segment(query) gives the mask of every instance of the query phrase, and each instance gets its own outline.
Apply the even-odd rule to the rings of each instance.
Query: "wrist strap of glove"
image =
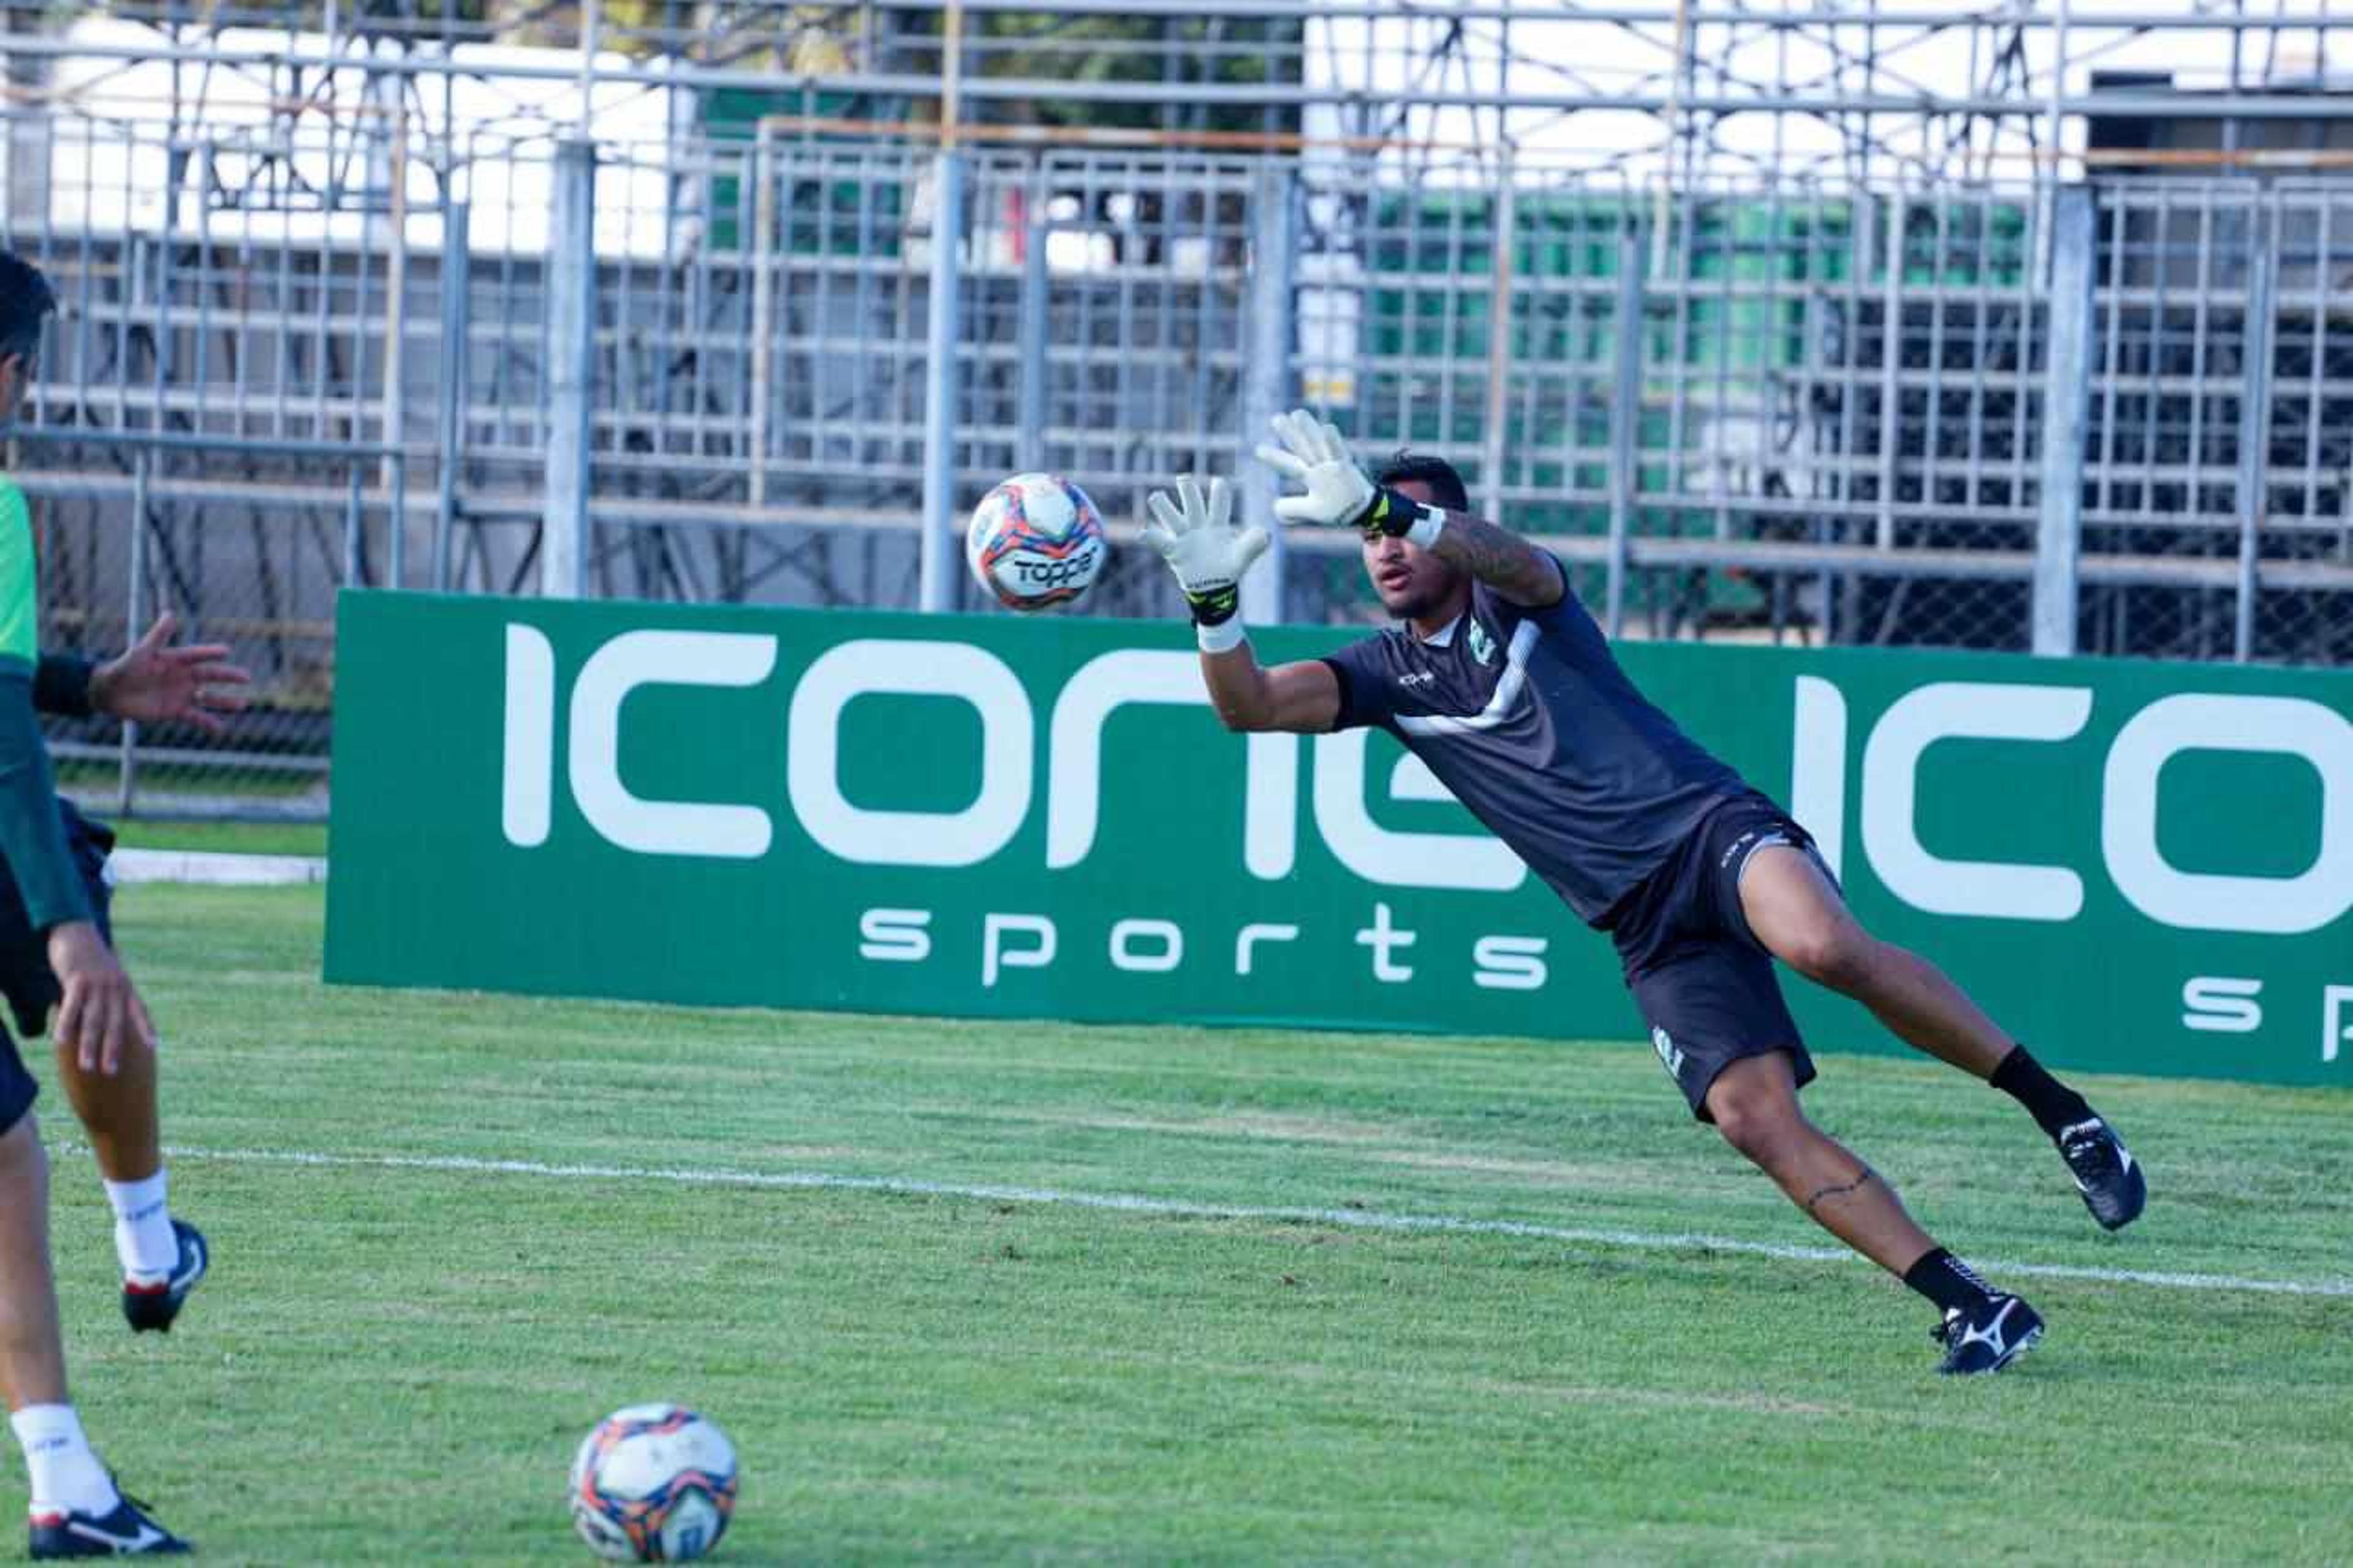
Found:
[[[1378,486],[1372,499],[1355,524],[1368,536],[1403,537],[1424,550],[1433,546],[1444,528],[1445,512],[1442,509],[1416,502],[1392,489]]]
[[[1239,619],[1239,584],[1229,583],[1195,591],[1187,590],[1185,595],[1196,626],[1198,644],[1203,652],[1219,653],[1230,649],[1244,640],[1244,628]]]
[[[1229,619],[1214,624],[1203,624],[1197,626],[1197,641],[1201,652],[1213,654],[1226,652],[1246,641],[1246,629],[1239,619]]]
[[[1185,595],[1193,620],[1198,626],[1207,627],[1219,626],[1233,619],[1239,609],[1239,585],[1232,582],[1196,590],[1186,590]]]

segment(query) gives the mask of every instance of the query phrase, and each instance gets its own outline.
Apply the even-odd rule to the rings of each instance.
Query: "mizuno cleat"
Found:
[[[177,1260],[169,1275],[153,1279],[128,1278],[122,1286],[121,1301],[124,1316],[134,1331],[168,1331],[190,1292],[204,1278],[208,1266],[208,1247],[203,1235],[192,1226],[175,1217],[172,1222],[179,1248]]]
[[[1937,1371],[1944,1375],[1988,1374],[2000,1371],[2035,1344],[2043,1331],[2042,1319],[2024,1301],[2014,1295],[2000,1293],[1988,1297],[1976,1310],[1948,1309],[1941,1324],[1932,1331],[1932,1338],[1947,1349]]]
[[[2147,1198],[2144,1172],[2107,1122],[2097,1117],[2064,1128],[2055,1141],[2090,1213],[2104,1228],[2114,1232],[2141,1215]]]
[[[101,1516],[69,1511],[34,1515],[30,1522],[29,1554],[35,1560],[140,1555],[186,1554],[192,1550],[190,1544],[155,1524],[144,1512],[145,1504],[122,1496],[112,1511]]]

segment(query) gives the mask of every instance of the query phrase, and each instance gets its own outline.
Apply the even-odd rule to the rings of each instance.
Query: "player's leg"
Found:
[[[1810,853],[1785,843],[1759,848],[1751,856],[1738,883],[1741,907],[1751,932],[1768,952],[1816,983],[1861,1001],[1905,1042],[1980,1079],[1989,1079],[2018,1045],[1936,965],[1903,948],[1874,939],[1855,921],[1838,891]]]
[[[1835,885],[1810,849],[1779,842],[1754,850],[1738,872],[1739,911],[1757,943],[1806,977],[1861,1002],[1905,1041],[1990,1083],[2021,1103],[2057,1145],[2095,1219],[2112,1230],[2137,1217],[2147,1202],[2144,1173],[2111,1128],[2078,1093],[2052,1076],[1935,965],[1914,952],[1871,936],[1852,916]]]
[[[1878,1173],[1806,1120],[1796,1096],[1815,1072],[1769,957],[1729,910],[1745,858],[1767,832],[1779,830],[1768,803],[1758,802],[1759,815],[1741,809],[1721,813],[1612,933],[1625,960],[1627,979],[1660,1058],[1699,1121],[1713,1122],[1732,1145],[1769,1175],[1810,1218],[1939,1306],[1947,1373],[1996,1372],[2039,1336],[2041,1321],[2017,1298],[1995,1291],[1921,1231]]]
[[[30,1110],[31,1085],[11,1045],[0,1043],[0,1390],[10,1411],[10,1425],[25,1454],[30,1495],[30,1552],[35,1558],[177,1552],[187,1548],[120,1496],[108,1472],[92,1451],[69,1397],[47,1235],[47,1163]]]
[[[1950,1373],[1997,1372],[2039,1339],[2042,1321],[2021,1299],[1994,1289],[1965,1264],[1939,1247],[1914,1222],[1896,1194],[1867,1163],[1810,1123],[1798,1102],[1798,1080],[1791,1052],[1775,1051],[1736,1058],[1719,1069],[1704,1095],[1704,1110],[1726,1141],[1769,1176],[1811,1219],[1935,1304],[1942,1315],[1941,1337],[1948,1352],[1940,1370]]]
[[[152,1051],[129,1052],[112,1075],[82,1068],[77,1053],[60,1048],[55,1053],[61,1086],[88,1135],[115,1221],[114,1242],[123,1278],[121,1309],[134,1331],[167,1331],[208,1264],[208,1249],[200,1232],[172,1216],[160,1134],[156,1060]],[[47,966],[45,943],[29,928],[13,883],[0,889],[0,979],[23,1026],[36,1026],[58,993]],[[111,942],[111,892],[104,871],[112,835],[68,805],[61,806],[69,847],[79,866],[100,929]]]
[[[160,1146],[155,1058],[152,1051],[127,1052],[114,1076],[80,1068],[76,1053],[60,1048],[56,1054],[62,1085],[90,1141],[108,1200],[115,1215],[114,1241],[123,1276],[122,1310],[134,1331],[168,1331],[191,1290],[201,1281],[208,1266],[208,1246],[199,1231],[170,1214],[167,1173]]]
[[[1895,1194],[1869,1165],[1816,1128],[1802,1113],[1788,1055],[1779,1052],[1736,1059],[1719,1073],[1706,1094],[1707,1111],[1725,1140],[1768,1175],[1810,1218],[1868,1258],[1899,1277],[1936,1245],[1911,1218]]]
[[[61,1404],[66,1398],[65,1367],[48,1249],[47,1161],[34,1116],[25,1111],[0,1139],[0,1384],[12,1413],[26,1406]]]

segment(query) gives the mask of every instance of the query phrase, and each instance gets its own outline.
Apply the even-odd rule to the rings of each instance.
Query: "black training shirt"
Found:
[[[1599,626],[1572,595],[1548,609],[1523,609],[1475,583],[1467,613],[1429,642],[1400,626],[1348,645],[1325,659],[1338,679],[1342,701],[1335,729],[1377,724],[1397,735],[1478,819],[1525,860],[1586,921],[1596,924],[1683,838],[1711,806],[1747,787],[1734,771],[1690,740],[1625,678]]]

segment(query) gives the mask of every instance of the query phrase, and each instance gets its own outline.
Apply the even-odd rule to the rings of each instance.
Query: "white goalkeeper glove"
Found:
[[[1154,490],[1146,500],[1154,520],[1144,523],[1142,537],[1168,564],[1187,599],[1203,651],[1219,652],[1238,645],[1244,637],[1236,616],[1239,607],[1239,584],[1243,573],[1269,548],[1269,534],[1260,527],[1235,528],[1231,522],[1231,497],[1224,479],[1211,479],[1205,497],[1197,479],[1188,475],[1176,480],[1177,500],[1173,502],[1166,491]]]
[[[1277,500],[1274,510],[1284,521],[1324,526],[1358,528],[1369,537],[1401,536],[1424,549],[1433,545],[1443,527],[1444,510],[1413,501],[1392,489],[1375,486],[1356,464],[1338,428],[1303,409],[1274,416],[1272,426],[1281,446],[1261,444],[1256,448],[1259,458],[1303,489],[1304,493]]]

